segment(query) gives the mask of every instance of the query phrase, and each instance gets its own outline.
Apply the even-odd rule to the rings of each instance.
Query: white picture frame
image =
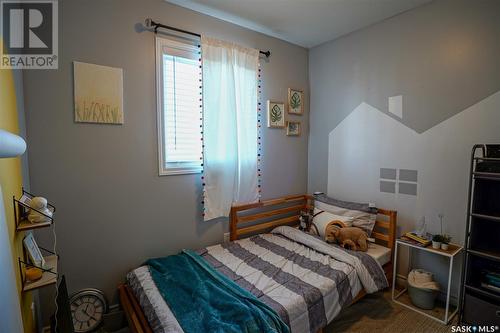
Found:
[[[23,244],[30,260],[32,264],[41,268],[45,267],[45,260],[38,246],[32,233],[28,233],[23,240]]]

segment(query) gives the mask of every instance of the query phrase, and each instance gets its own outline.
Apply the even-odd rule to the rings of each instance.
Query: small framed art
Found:
[[[304,110],[303,105],[303,91],[295,89],[289,88],[288,89],[288,113],[291,114],[298,115],[302,115]]]
[[[32,233],[28,233],[23,240],[23,243],[30,260],[33,265],[43,268],[45,265],[45,261],[43,256],[36,242]]]
[[[285,108],[284,103],[280,102],[275,102],[268,100],[267,103],[267,118],[268,122],[267,126],[273,128],[281,128],[285,127],[285,111],[284,113]]]
[[[301,123],[299,122],[291,121],[287,121],[286,124],[286,135],[289,136],[300,136],[301,132]]]

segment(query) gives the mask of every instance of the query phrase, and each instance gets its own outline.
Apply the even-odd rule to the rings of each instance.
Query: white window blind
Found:
[[[160,175],[201,172],[202,145],[201,136],[201,76],[199,47],[188,42],[186,43],[157,37],[157,68],[159,132]]]

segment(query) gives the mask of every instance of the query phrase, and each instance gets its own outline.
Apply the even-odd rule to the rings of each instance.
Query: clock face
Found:
[[[99,290],[93,289],[87,289],[79,292],[70,298],[70,304],[74,328],[75,332],[89,332],[94,330],[102,323],[103,315],[107,309],[107,305],[105,297]]]

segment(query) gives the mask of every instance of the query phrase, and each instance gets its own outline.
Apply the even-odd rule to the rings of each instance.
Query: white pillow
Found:
[[[316,227],[320,236],[324,239],[325,235],[326,228],[329,223],[333,221],[340,221],[348,227],[352,226],[353,221],[352,217],[338,215],[325,211],[323,211],[317,208],[314,208],[314,212],[313,223]]]
[[[330,204],[325,203],[315,199],[315,209],[323,210],[332,214],[352,218],[352,226],[357,227],[362,229],[370,236],[375,224],[376,220],[376,213],[371,213],[358,210],[354,210],[341,207]]]

